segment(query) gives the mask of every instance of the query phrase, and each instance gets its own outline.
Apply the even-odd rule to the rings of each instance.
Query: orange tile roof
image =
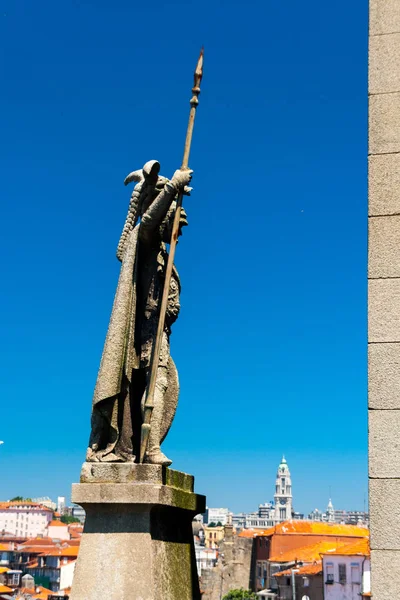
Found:
[[[0,502],[0,510],[4,510],[7,509],[27,507],[53,512],[51,509],[41,504],[36,502],[26,501],[15,501],[13,502]]]
[[[296,575],[317,575],[323,572],[322,564],[321,560],[312,564],[302,566],[296,569]],[[273,575],[276,577],[291,575],[293,569],[287,569],[276,573]]]
[[[0,584],[0,593],[7,593],[15,591],[11,588],[7,586]]]
[[[32,554],[37,554],[48,553],[49,551],[57,549],[58,548],[54,543],[50,545],[47,544],[43,545],[35,545],[31,546],[27,545],[19,548],[16,552],[20,552]]]
[[[79,546],[81,541],[81,536],[80,536],[76,539],[71,539],[67,541],[68,545],[71,546]]]
[[[38,537],[36,538],[31,538],[20,544],[19,546],[24,546],[43,545],[54,545],[54,540],[50,537]]]
[[[369,537],[369,530],[365,527],[350,525],[341,525],[333,523],[326,523],[302,520],[291,520],[280,523],[269,529],[262,531],[258,531],[254,530],[255,536],[269,536],[275,534],[283,534],[288,535],[292,534],[315,535],[329,535],[338,536],[361,537]]]
[[[56,547],[49,550],[41,553],[40,556],[49,556],[72,557],[78,557],[79,547],[73,546],[68,546],[64,548],[60,548]]]
[[[300,562],[312,563],[321,560],[321,555],[329,552],[336,551],[340,546],[340,548],[347,545],[342,542],[344,541],[336,542],[334,540],[330,541],[320,542],[316,544],[301,547],[285,551],[268,559],[271,562],[279,563]]]
[[[328,551],[327,554],[334,554],[344,556],[342,555],[353,556],[357,555],[364,556],[370,556],[370,552],[369,539],[361,539],[356,542],[351,544],[347,544],[342,547],[340,547],[333,551]]]
[[[68,525],[58,520],[52,520],[48,525],[49,527],[60,526],[64,527],[68,527]]]
[[[29,594],[29,597],[33,600],[48,600],[48,596],[55,593],[41,586],[36,586],[35,584],[35,591],[29,588],[22,588],[17,590],[22,594]]]
[[[0,574],[2,574],[8,572],[10,569],[7,567],[0,567]]]
[[[260,536],[267,537],[271,535],[275,532],[275,528],[274,527],[263,530],[257,529],[243,529],[238,535],[238,537],[251,538]]]
[[[0,551],[6,552],[8,551],[12,551],[12,548],[10,544],[11,543],[5,544],[0,543]]]

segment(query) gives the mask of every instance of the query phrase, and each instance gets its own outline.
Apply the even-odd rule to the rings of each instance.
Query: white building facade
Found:
[[[207,508],[206,512],[207,524],[213,523],[218,524],[225,525],[228,523],[230,514],[228,508]]]
[[[0,532],[4,531],[17,537],[24,537],[28,538],[47,535],[48,524],[52,521],[52,511],[43,505],[25,501],[19,502],[8,502],[0,503]]]
[[[327,554],[323,556],[323,571],[324,593],[324,600],[360,600],[363,596],[367,597],[371,590],[370,583],[370,560],[369,556],[355,555],[341,555],[336,553],[331,555]]]

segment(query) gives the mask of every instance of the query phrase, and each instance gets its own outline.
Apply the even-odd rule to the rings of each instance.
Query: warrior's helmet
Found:
[[[117,249],[117,258],[122,261],[126,245],[129,235],[143,214],[151,203],[163,189],[168,179],[159,175],[160,165],[158,161],[153,160],[147,162],[141,170],[134,171],[127,176],[124,181],[125,185],[133,181],[137,182],[132,194],[126,219]]]

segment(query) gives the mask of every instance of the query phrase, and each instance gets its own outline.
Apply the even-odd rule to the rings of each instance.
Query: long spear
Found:
[[[150,377],[146,392],[144,407],[143,423],[141,429],[140,463],[143,462],[147,447],[151,426],[151,418],[154,405],[154,400],[157,372],[159,364],[162,337],[164,329],[166,312],[170,288],[170,284],[178,236],[182,203],[183,197],[183,192],[180,192],[178,196],[175,213],[171,238],[169,255],[167,265],[157,331],[151,358],[150,373]],[[202,48],[194,74],[194,86],[191,91],[193,95],[190,101],[190,111],[181,170],[188,170],[188,166],[193,130],[196,111],[199,102],[198,97],[200,93],[200,85],[203,73],[203,50]]]

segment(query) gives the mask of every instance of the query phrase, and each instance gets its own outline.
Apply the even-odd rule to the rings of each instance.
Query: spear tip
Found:
[[[194,74],[195,80],[195,85],[197,88],[200,84],[203,74],[203,70],[204,50],[204,46],[202,46]]]

